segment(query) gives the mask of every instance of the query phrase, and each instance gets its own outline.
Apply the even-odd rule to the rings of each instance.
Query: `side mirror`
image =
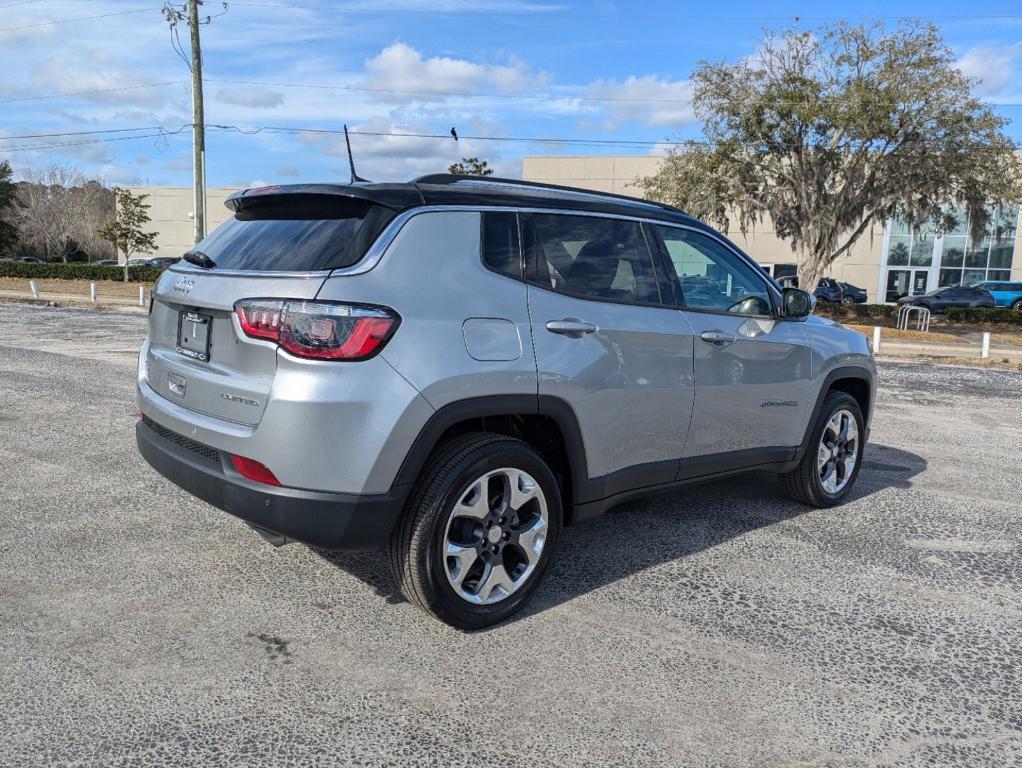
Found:
[[[801,319],[810,315],[815,304],[815,297],[803,290],[795,288],[784,288],[782,291],[782,301],[783,313],[785,317],[793,319]]]

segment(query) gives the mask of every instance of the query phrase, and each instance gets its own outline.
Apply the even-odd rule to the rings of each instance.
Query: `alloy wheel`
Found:
[[[479,605],[491,605],[506,599],[527,583],[540,561],[546,539],[549,522],[547,502],[539,483],[525,471],[508,467],[490,471],[470,483],[455,504],[444,533],[443,554],[444,572],[451,587],[465,601]]]
[[[828,421],[823,431],[818,448],[818,468],[820,481],[823,488],[828,494],[836,494],[843,490],[850,480],[858,459],[860,446],[858,425],[855,417],[848,409],[840,409],[834,413]]]

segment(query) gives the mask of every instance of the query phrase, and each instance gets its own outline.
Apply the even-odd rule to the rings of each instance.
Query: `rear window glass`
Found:
[[[262,271],[316,271],[350,266],[360,259],[395,213],[389,209],[359,201],[310,199],[297,195],[282,198],[261,200],[255,207],[241,210],[196,245],[194,249],[208,256],[219,269]]]

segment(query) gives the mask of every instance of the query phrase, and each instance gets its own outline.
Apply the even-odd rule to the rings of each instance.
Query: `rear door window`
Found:
[[[522,224],[525,235],[527,275],[530,280],[542,286],[585,298],[595,298],[626,303],[659,303],[661,299],[652,258],[640,223],[626,220],[556,214],[522,214]]]
[[[318,271],[350,266],[360,259],[395,213],[390,209],[363,201],[320,195],[286,194],[263,199],[250,208],[244,208],[198,243],[194,249],[208,256],[219,269],[255,271]]]
[[[482,217],[482,239],[484,264],[492,270],[520,279],[522,276],[517,215],[511,212],[483,212]]]

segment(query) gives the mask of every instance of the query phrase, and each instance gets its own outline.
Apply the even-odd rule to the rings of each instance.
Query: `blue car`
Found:
[[[996,281],[986,281],[973,287],[988,291],[994,298],[998,308],[1009,308],[1022,312],[1022,282]]]

